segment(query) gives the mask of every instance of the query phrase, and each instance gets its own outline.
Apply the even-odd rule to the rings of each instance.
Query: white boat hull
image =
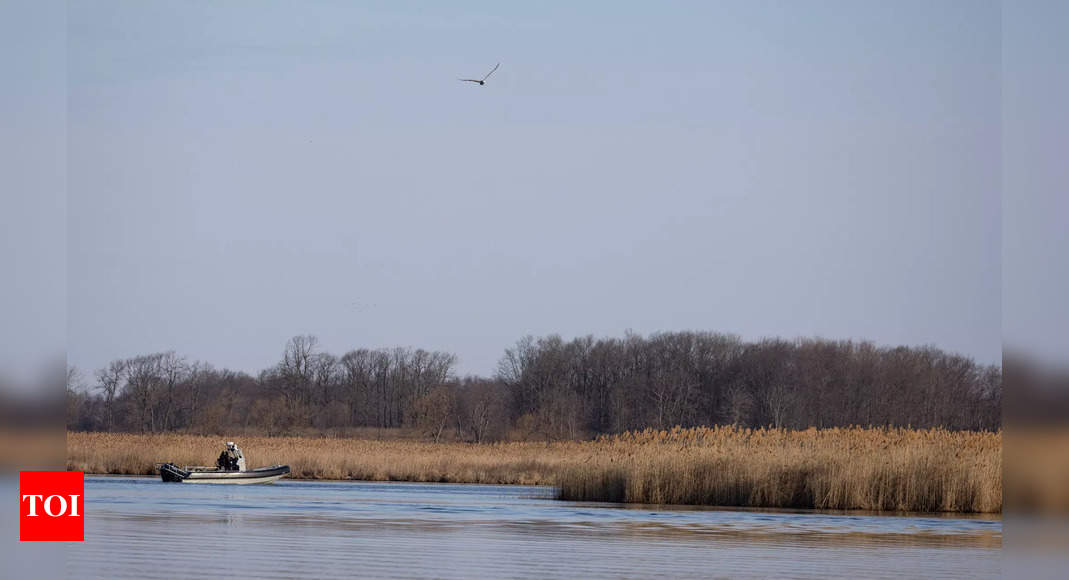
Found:
[[[243,471],[230,471],[208,468],[191,467],[181,468],[173,464],[168,463],[159,465],[160,476],[164,482],[241,485],[271,483],[281,478],[290,472],[289,466],[279,465]]]
[[[252,484],[264,484],[276,481],[284,476],[284,474],[279,474],[270,476],[243,478],[235,478],[231,479],[225,478],[202,478],[190,477],[183,480],[183,483],[243,485]]]

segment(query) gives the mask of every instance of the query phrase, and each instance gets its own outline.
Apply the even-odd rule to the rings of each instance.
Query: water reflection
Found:
[[[89,478],[86,483],[86,543],[75,547],[67,565],[70,575],[81,577],[143,576],[169,569],[205,567],[219,573],[272,577],[315,576],[440,577],[505,576],[512,577],[581,576],[586,577],[831,576],[997,577],[1003,525],[999,518],[802,512],[795,510],[719,510],[563,502],[554,501],[548,488],[507,486],[283,481],[269,486],[221,487],[166,484],[142,478]]]

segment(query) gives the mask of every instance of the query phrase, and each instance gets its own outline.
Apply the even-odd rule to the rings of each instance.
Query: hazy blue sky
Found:
[[[635,3],[432,3],[72,2],[67,13],[68,355],[71,362],[91,370],[117,357],[169,349],[223,366],[253,371],[276,362],[287,338],[312,332],[334,353],[357,347],[415,346],[456,352],[462,372],[491,373],[504,348],[525,334],[600,335],[691,329],[738,333],[745,338],[814,336],[871,339],[883,344],[930,344],[997,363],[1000,351],[1001,9],[997,2],[843,2]],[[480,75],[500,60],[501,68],[483,88],[455,78]]]

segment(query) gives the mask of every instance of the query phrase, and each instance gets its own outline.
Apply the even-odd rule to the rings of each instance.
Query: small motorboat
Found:
[[[290,467],[286,465],[278,465],[248,470],[226,470],[215,467],[179,467],[172,463],[157,464],[163,482],[174,482],[220,484],[264,484],[274,482],[290,472]]]

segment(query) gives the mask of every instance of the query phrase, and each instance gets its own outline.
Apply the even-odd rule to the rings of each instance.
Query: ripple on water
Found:
[[[685,577],[733,576],[996,577],[999,573],[1000,518],[866,515],[783,511],[687,509],[553,501],[552,490],[540,487],[386,483],[282,481],[269,486],[218,487],[169,484],[146,478],[88,478],[86,482],[86,542],[72,547],[67,572],[76,577],[139,577],[193,571],[263,577],[474,577]]]

